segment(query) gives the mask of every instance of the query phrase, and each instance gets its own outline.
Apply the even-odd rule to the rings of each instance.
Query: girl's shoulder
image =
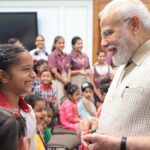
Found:
[[[82,100],[83,104],[86,104],[91,102],[86,98],[84,97]]]
[[[70,104],[70,100],[68,99],[66,99],[63,101],[61,106],[66,106]]]

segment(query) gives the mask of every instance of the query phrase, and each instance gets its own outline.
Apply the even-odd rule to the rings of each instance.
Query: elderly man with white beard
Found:
[[[100,19],[101,35],[102,39],[101,43],[102,47],[105,47],[108,51],[112,51],[113,57],[113,63],[119,67],[113,80],[104,102],[102,110],[101,115],[98,121],[93,119],[86,121],[82,121],[81,126],[82,133],[81,137],[83,145],[91,150],[150,150],[150,14],[144,4],[139,0],[112,0],[100,13]],[[98,127],[96,133],[90,134],[88,129],[95,129],[98,123]]]

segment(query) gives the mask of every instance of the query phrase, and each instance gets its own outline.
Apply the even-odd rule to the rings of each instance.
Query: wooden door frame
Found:
[[[100,24],[99,26],[100,19],[98,15],[99,15],[100,10],[102,10],[104,6],[110,2],[110,0],[93,0],[93,64],[96,60],[96,55],[97,51],[102,47],[100,46],[101,44],[100,28]]]

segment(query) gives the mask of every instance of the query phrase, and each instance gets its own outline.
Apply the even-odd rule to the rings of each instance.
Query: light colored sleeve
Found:
[[[27,130],[27,137],[30,142],[30,145],[29,150],[36,150],[35,138],[36,130],[36,121],[34,112],[31,106],[29,105],[28,105],[30,108],[30,112],[27,113],[21,110],[21,115],[25,118],[26,122]]]

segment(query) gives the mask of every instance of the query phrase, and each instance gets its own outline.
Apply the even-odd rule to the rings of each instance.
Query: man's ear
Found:
[[[0,79],[1,83],[5,83],[3,84],[8,83],[8,79],[9,79],[8,75],[6,74],[7,73],[2,70],[0,70]]]
[[[140,21],[138,16],[132,16],[130,20],[130,27],[134,35],[139,31],[140,27]]]

